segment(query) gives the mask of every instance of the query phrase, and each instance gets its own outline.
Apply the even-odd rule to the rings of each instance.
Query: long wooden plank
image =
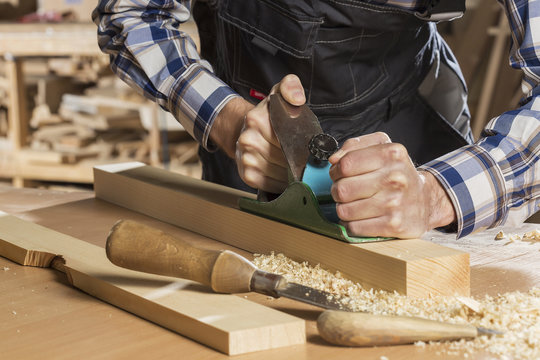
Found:
[[[47,267],[58,254],[66,260],[64,267],[70,282],[76,287],[96,297],[225,353],[231,355],[305,343],[305,321],[292,316],[233,295],[215,294],[199,284],[190,281],[141,273],[117,267],[108,261],[102,248],[4,213],[0,213],[0,255],[23,265]]]
[[[237,209],[238,198],[242,196],[252,196],[247,193],[173,173],[139,163],[125,163],[94,168],[94,188],[97,197],[116,204],[254,253],[281,252],[296,260],[319,264],[330,270],[339,271],[347,277],[369,287],[394,291],[416,297],[425,297],[432,294],[455,295],[470,295],[470,283],[469,254],[418,239],[388,241],[353,245],[247,213]]]

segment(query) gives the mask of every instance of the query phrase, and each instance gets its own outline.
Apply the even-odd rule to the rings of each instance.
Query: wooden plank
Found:
[[[65,259],[64,269],[72,285],[96,297],[151,321],[230,355],[305,343],[305,321],[287,314],[274,310],[233,295],[217,294],[198,284],[190,281],[136,272],[114,266],[106,257],[104,249],[99,247],[13,216],[0,213],[0,254],[20,264],[47,267],[58,253]]]
[[[470,295],[470,283],[469,254],[419,239],[399,240],[353,245],[247,213],[237,209],[238,197],[251,195],[237,190],[172,173],[139,163],[126,163],[108,166],[94,167],[94,188],[97,197],[113,203],[254,253],[281,252],[294,259],[321,265],[329,270],[340,271],[343,275],[368,287],[398,292],[417,297],[425,297],[431,294],[458,295]]]

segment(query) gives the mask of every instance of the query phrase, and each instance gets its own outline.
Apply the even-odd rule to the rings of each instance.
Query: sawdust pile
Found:
[[[506,332],[501,336],[493,337],[481,336],[475,339],[450,342],[447,353],[451,355],[463,354],[465,358],[477,350],[487,351],[504,359],[540,359],[540,288],[534,288],[527,293],[513,292],[493,297],[487,296],[481,299],[436,296],[426,299],[412,299],[402,295],[379,290],[365,290],[358,284],[346,279],[338,272],[332,273],[323,269],[318,265],[314,267],[307,264],[295,262],[281,254],[273,254],[267,255],[255,255],[254,263],[259,269],[284,275],[288,280],[332,293],[345,304],[357,311],[363,311],[380,315],[414,316],[452,323],[465,323]],[[416,346],[430,346],[419,341]]]

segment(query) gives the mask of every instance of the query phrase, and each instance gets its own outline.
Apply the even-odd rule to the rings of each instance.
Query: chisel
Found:
[[[182,278],[198,282],[211,287],[217,293],[235,293],[256,292],[278,298],[282,296],[328,309],[349,310],[338,301],[332,294],[295,283],[288,282],[283,276],[259,270],[254,264],[245,258],[233,252],[227,250],[217,251],[194,246],[159,230],[140,223],[129,220],[121,220],[113,226],[107,238],[106,247],[107,256],[112,263],[118,266],[143,272]]]
[[[354,313],[330,293],[287,281],[283,276],[260,270],[246,258],[227,250],[212,250],[194,246],[159,230],[131,220],[121,220],[113,226],[107,238],[106,247],[107,256],[111,262],[118,266],[138,271],[187,279],[210,286],[217,293],[243,293],[252,291],[275,297],[282,296],[327,309],[319,317],[317,324],[321,336],[330,343],[347,346],[372,346],[406,344],[418,341],[434,341],[476,337],[481,334],[499,334],[498,332],[468,325],[458,325],[411,317],[381,316],[358,312]]]

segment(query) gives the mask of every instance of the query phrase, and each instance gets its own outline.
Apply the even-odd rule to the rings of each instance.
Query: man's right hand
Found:
[[[273,193],[281,193],[288,184],[287,163],[278,140],[274,132],[270,122],[267,97],[256,106],[248,110],[243,99],[235,99],[229,102],[219,115],[211,134],[213,140],[230,156],[235,158],[240,176],[246,184],[254,188]],[[305,96],[303,87],[298,77],[294,75],[287,75],[277,84],[272,89],[270,94],[281,93],[284,99],[293,105],[299,106],[305,104]],[[243,108],[244,112],[243,121],[238,120]],[[232,141],[237,138],[234,148]],[[227,119],[237,119],[228,123]],[[222,138],[228,133],[226,139]]]

